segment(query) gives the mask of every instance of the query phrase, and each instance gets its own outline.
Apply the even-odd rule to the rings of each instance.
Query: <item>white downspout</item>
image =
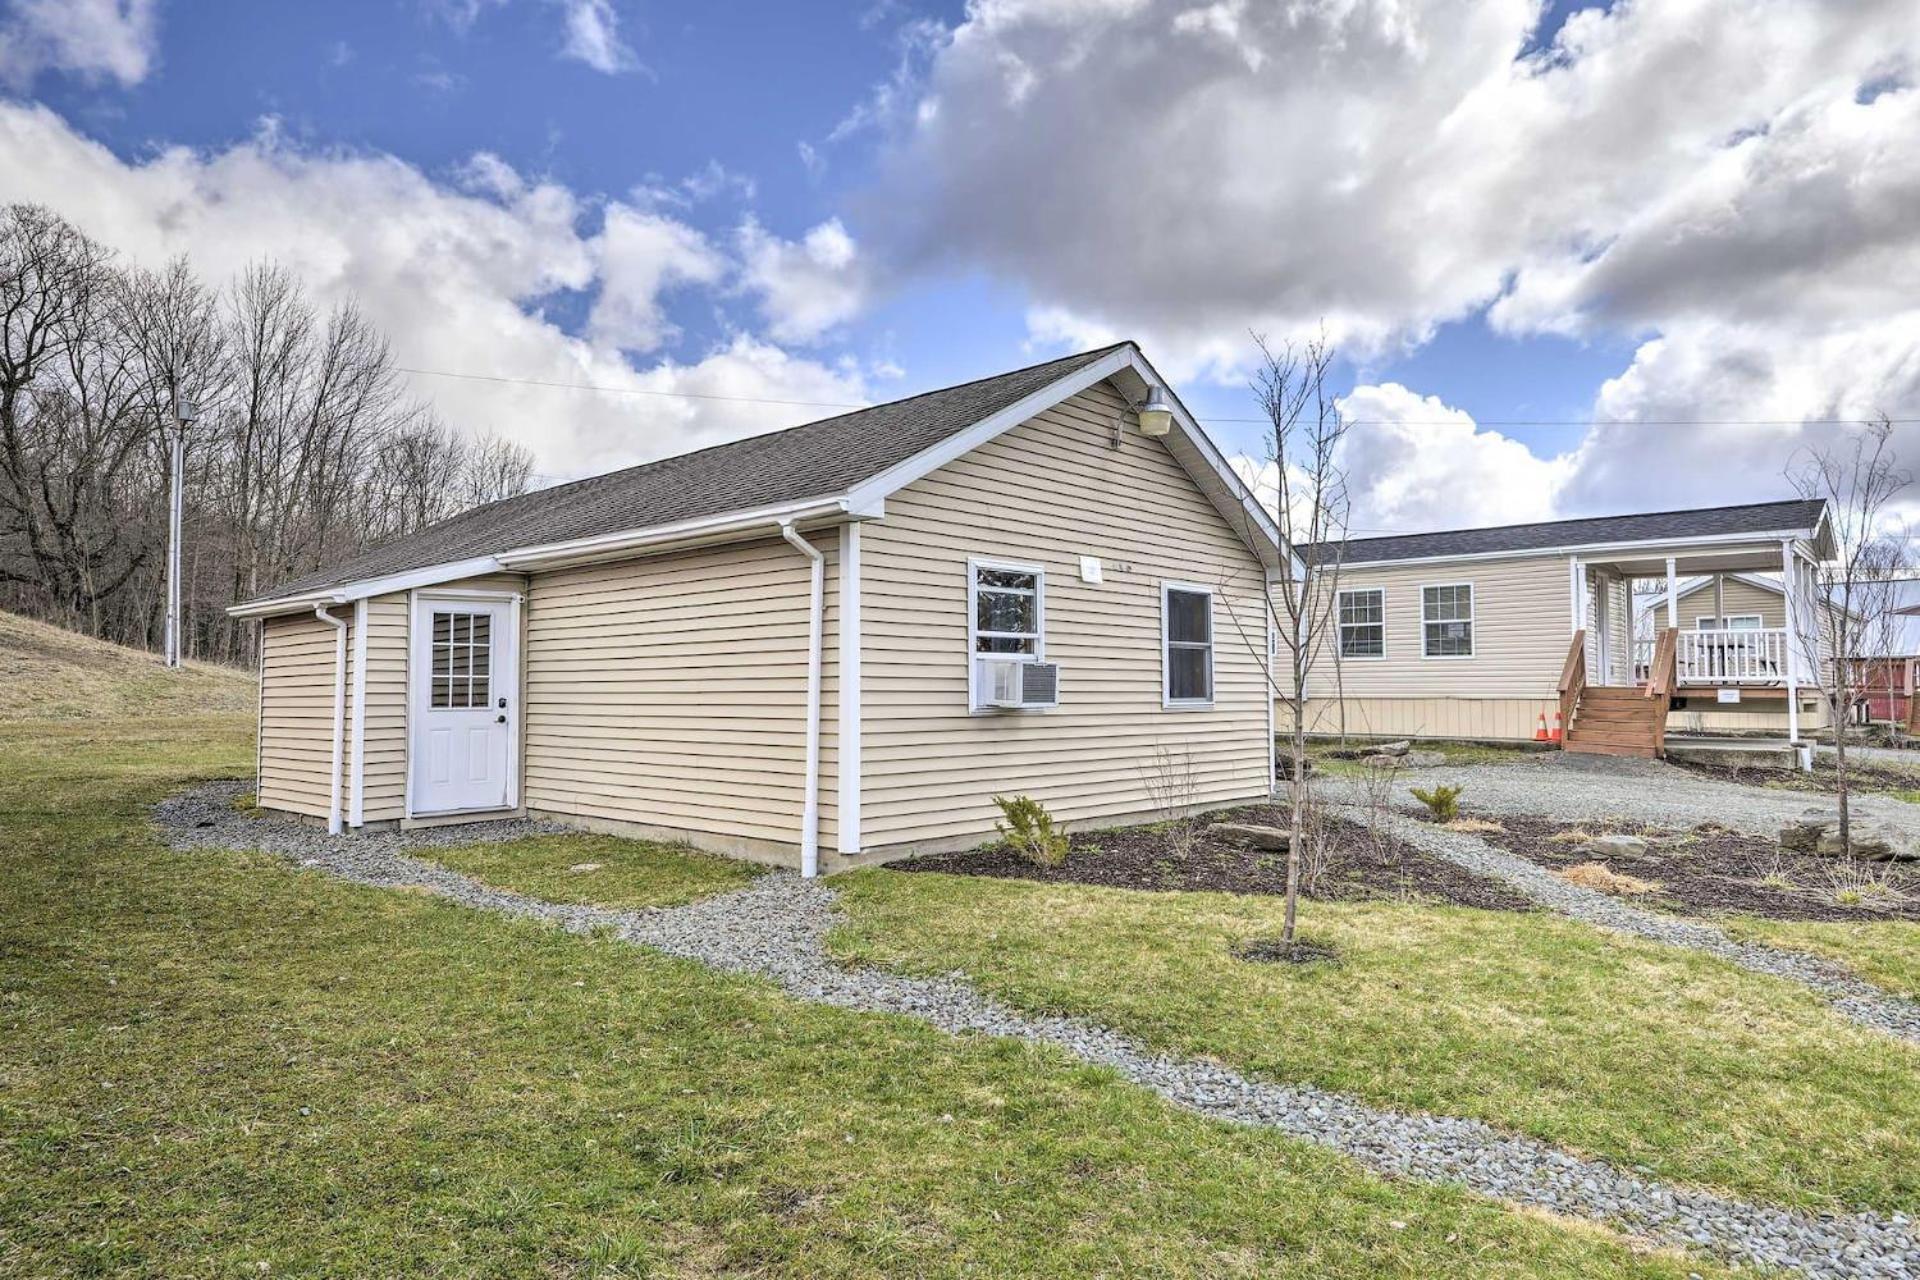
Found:
[[[347,824],[356,829],[364,825],[364,783],[367,664],[368,600],[363,597],[355,601],[352,624],[353,678],[352,703],[352,732],[350,753]]]
[[[1800,649],[1804,641],[1802,621],[1799,612],[1799,593],[1795,588],[1794,578],[1800,569],[1794,555],[1792,541],[1782,542],[1782,577],[1784,614],[1788,626],[1786,676],[1786,692],[1789,738],[1803,771],[1810,768],[1811,751],[1802,752],[1799,727],[1799,687]],[[1815,645],[1816,665],[1818,651],[1816,638]]]
[[[782,537],[810,561],[810,599],[805,784],[801,837],[801,874],[805,879],[818,876],[819,786],[820,774],[821,698],[824,619],[824,556],[794,528],[790,520],[780,520],[779,527]]]
[[[338,835],[341,831],[343,745],[345,709],[345,684],[348,624],[346,620],[330,615],[326,604],[316,604],[313,608],[318,619],[333,626],[336,630],[328,824],[328,834]]]

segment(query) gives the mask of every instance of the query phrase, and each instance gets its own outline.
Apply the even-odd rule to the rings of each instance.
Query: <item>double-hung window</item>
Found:
[[[1037,566],[988,561],[969,561],[969,680],[971,705],[977,709],[981,706],[980,659],[1005,659],[1036,662],[1044,659],[1044,571]]]
[[[1214,671],[1213,593],[1209,588],[1171,583],[1163,585],[1163,706],[1206,706],[1213,701]]]
[[[1385,656],[1384,623],[1384,592],[1381,588],[1341,590],[1337,596],[1339,653],[1342,659],[1380,658]]]
[[[1473,620],[1473,588],[1470,583],[1422,587],[1423,656],[1431,658],[1452,657],[1471,657],[1474,651]]]

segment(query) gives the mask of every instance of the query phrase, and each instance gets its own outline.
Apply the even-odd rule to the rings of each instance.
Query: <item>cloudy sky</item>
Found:
[[[1870,414],[1902,418],[1900,452],[1920,463],[1920,25],[1911,0],[1683,0],[1586,6],[1518,0],[976,0],[972,3],[691,0],[334,0],[319,6],[176,0],[0,0],[0,199],[49,203],[133,260],[187,253],[215,280],[262,256],[287,262],[322,299],[353,294],[387,330],[416,390],[453,422],[527,441],[547,478],[572,477],[1019,365],[1120,336],[1135,337],[1230,450],[1260,450],[1246,378],[1252,330],[1280,341],[1324,325],[1342,351],[1358,533],[1780,497],[1791,457]]]

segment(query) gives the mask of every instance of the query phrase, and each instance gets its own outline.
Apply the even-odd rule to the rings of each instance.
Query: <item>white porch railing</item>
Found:
[[[1790,655],[1788,632],[1783,628],[1727,630],[1682,630],[1677,634],[1676,673],[1678,685],[1782,685],[1786,683]],[[1635,640],[1633,648],[1634,682],[1645,683],[1653,654],[1654,640]]]

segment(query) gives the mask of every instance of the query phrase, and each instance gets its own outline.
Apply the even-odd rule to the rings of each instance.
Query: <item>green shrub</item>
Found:
[[[994,796],[993,800],[1004,816],[1005,822],[996,822],[996,828],[1007,844],[1028,861],[1043,867],[1057,867],[1065,861],[1068,850],[1068,840],[1063,824],[1058,824],[1042,803],[1028,796],[1021,795],[1010,797]]]
[[[1454,784],[1442,784],[1429,789],[1413,788],[1410,793],[1426,806],[1432,819],[1441,823],[1451,822],[1457,818],[1459,810],[1458,799],[1463,790],[1462,786]]]

